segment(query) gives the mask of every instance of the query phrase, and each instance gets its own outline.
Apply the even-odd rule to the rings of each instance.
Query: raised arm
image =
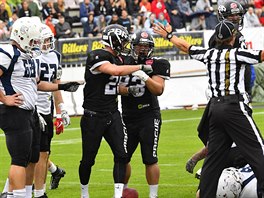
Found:
[[[167,39],[174,44],[177,48],[186,53],[188,53],[191,45],[189,43],[182,39],[177,37],[176,35],[172,35],[172,29],[171,25],[167,24],[165,27],[163,24],[159,23],[155,23],[153,29],[154,33],[156,33],[162,36],[162,37]]]

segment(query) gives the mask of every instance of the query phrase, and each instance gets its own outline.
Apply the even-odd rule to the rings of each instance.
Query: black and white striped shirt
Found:
[[[204,63],[207,67],[209,75],[209,81],[210,89],[212,93],[212,97],[226,96],[228,95],[239,94],[244,95],[245,93],[244,75],[245,69],[245,64],[255,64],[261,62],[261,50],[250,50],[238,48],[233,48],[230,46],[225,46],[221,49],[211,48],[212,49],[207,49],[200,47],[195,46],[191,46],[189,50],[190,57],[200,61]]]

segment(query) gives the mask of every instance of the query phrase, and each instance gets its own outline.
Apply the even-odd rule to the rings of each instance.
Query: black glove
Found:
[[[186,171],[190,172],[188,173],[193,173],[193,170],[197,163],[197,161],[192,160],[194,159],[189,159],[186,164]]]
[[[79,85],[81,85],[80,83],[76,82],[67,82],[69,83],[62,84],[58,84],[58,90],[62,90],[70,92],[74,92],[78,89]]]

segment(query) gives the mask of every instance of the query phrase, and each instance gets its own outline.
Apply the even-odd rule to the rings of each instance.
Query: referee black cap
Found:
[[[222,20],[224,21],[221,21],[216,25],[215,30],[215,34],[218,40],[224,40],[229,38],[237,32],[238,28],[236,24],[234,24],[231,22],[227,20]]]

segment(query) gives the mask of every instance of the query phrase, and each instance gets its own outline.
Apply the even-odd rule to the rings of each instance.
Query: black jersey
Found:
[[[140,80],[139,77],[130,75],[128,76],[124,76],[120,77],[120,83],[121,85],[130,86],[134,86],[141,87],[141,92],[138,97],[131,96],[131,95],[127,96],[123,96],[121,97],[122,109],[122,113],[124,117],[136,117],[143,116],[148,112],[155,110],[160,110],[160,109],[157,97],[150,92],[146,86],[144,81]],[[168,60],[158,58],[154,57],[156,58],[151,58],[146,60],[145,64],[152,65],[153,71],[149,76],[151,77],[154,75],[158,75],[165,79],[169,79],[170,77],[170,64]],[[129,56],[124,59],[126,65],[127,64],[135,64],[133,57]]]
[[[121,57],[116,57],[107,51],[102,49],[91,51],[88,55],[86,63],[85,75],[85,79],[86,83],[84,89],[84,97],[83,108],[93,111],[105,113],[103,112],[112,112],[118,109],[117,97],[117,93],[118,77],[109,75],[110,74],[101,73],[95,69],[104,63],[109,62],[113,64],[119,65],[123,64]]]

